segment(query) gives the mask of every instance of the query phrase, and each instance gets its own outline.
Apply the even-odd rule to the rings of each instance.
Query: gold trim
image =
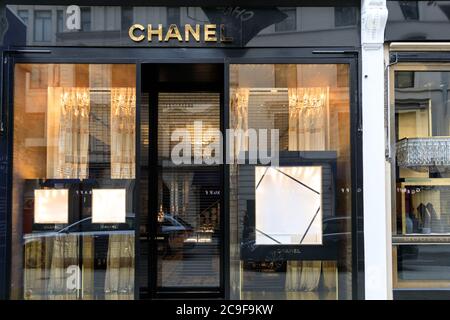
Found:
[[[393,65],[391,67],[392,78],[389,80],[391,80],[392,88],[390,88],[395,90],[394,85],[394,76],[395,71],[418,71],[416,72],[425,71],[450,71],[450,63],[446,63],[440,62],[429,63],[423,62],[424,63],[412,62],[401,62],[401,63]]]
[[[389,50],[392,51],[450,51],[450,43],[432,42],[392,42],[389,46]]]
[[[415,186],[450,186],[450,178],[410,178],[400,183],[396,183],[393,171],[392,182],[394,196],[392,200],[391,214],[392,230],[392,270],[393,288],[397,289],[406,288],[431,288],[436,289],[443,288],[450,289],[450,280],[402,280],[398,278],[397,249],[398,245],[407,245],[406,241],[401,243],[395,243],[395,240],[399,240],[403,237],[397,234],[397,201],[400,200],[402,219],[404,219],[405,207],[404,196],[400,194],[397,198],[396,187]],[[388,104],[390,121],[394,121],[391,116],[395,113],[395,71],[450,71],[450,63],[434,62],[435,63],[419,62],[402,62],[390,66],[388,76],[389,81],[388,85],[389,95],[389,99]],[[394,42],[389,45],[389,51],[450,51],[450,43],[418,43],[420,42],[398,43]],[[404,240],[430,240],[428,241],[423,241],[423,245],[430,245],[437,244],[430,241],[435,240],[436,243],[438,239],[431,236],[427,239],[420,239],[419,235],[416,239],[413,235],[405,236]],[[403,233],[405,233],[405,224],[403,220]],[[390,144],[398,142],[389,139]],[[388,128],[390,136],[392,127]],[[440,246],[446,242],[439,242]],[[447,236],[442,235],[441,240]],[[418,245],[411,242],[410,245]],[[389,122],[389,127],[393,124]]]
[[[431,244],[435,245],[440,244],[450,245],[450,234],[409,234],[407,235],[397,236],[393,236],[392,241],[393,245],[426,245]]]

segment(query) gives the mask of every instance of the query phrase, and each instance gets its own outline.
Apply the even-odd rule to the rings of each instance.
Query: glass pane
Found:
[[[178,287],[191,288],[195,287],[212,288],[220,288],[220,254],[221,230],[220,225],[221,177],[222,171],[220,166],[206,164],[203,159],[197,159],[196,147],[202,150],[210,143],[212,137],[208,135],[209,130],[220,130],[220,94],[203,92],[195,93],[167,93],[161,92],[158,96],[158,165],[160,165],[158,187],[158,247],[157,284],[159,288]],[[172,134],[180,129],[187,133],[188,150],[182,151],[191,153],[187,157],[189,164],[175,164],[174,159],[174,151],[181,142]]]
[[[344,64],[236,64],[230,66],[230,128],[236,130],[234,149],[236,154],[250,154],[255,148],[259,151],[264,151],[260,140],[267,136],[269,140],[278,139],[278,143],[267,142],[267,150],[279,149],[279,165],[264,166],[237,162],[230,165],[231,274],[231,290],[233,298],[250,299],[350,299],[352,291],[351,203],[350,121],[349,66]],[[265,130],[278,132],[278,137],[259,135]],[[258,137],[258,144],[252,143],[252,134]]]
[[[135,216],[133,199],[135,179],[135,65],[79,64],[15,64],[14,109],[12,233],[11,297],[18,299],[134,299]]]
[[[442,279],[446,280],[448,265],[445,261],[450,240],[450,132],[447,95],[449,90],[450,72],[446,71],[395,71],[395,126],[396,148],[396,209],[393,224],[394,265],[394,288],[437,288],[442,286],[435,280]]]

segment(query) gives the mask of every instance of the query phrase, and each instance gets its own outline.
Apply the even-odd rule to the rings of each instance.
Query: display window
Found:
[[[351,247],[351,195],[342,187],[351,182],[350,144],[350,99],[349,66],[345,64],[231,64],[230,69],[230,127],[236,129],[277,130],[279,134],[278,148],[280,160],[279,166],[267,166],[247,163],[230,165],[230,213],[233,250],[231,255],[232,287],[234,296],[244,299],[345,299],[350,297],[352,278]],[[236,152],[250,152],[252,141],[248,135],[238,136],[239,144],[235,145]]]
[[[16,64],[14,71],[14,111],[13,154],[11,296],[17,299],[56,299],[134,299],[135,250],[135,212],[133,198],[135,179],[135,128],[136,104],[135,65],[115,64]]]
[[[450,70],[446,64],[430,64],[402,63],[395,66],[391,73],[392,83],[391,88],[393,95],[391,102],[394,123],[392,124],[393,150],[395,150],[395,182],[393,182],[393,197],[394,203],[392,219],[393,271],[394,289],[431,289],[448,288],[450,281],[448,277],[450,266],[448,259],[450,252],[450,193],[450,176],[448,172],[449,160],[449,120],[447,114],[447,96],[449,89]]]
[[[348,299],[352,297],[353,268],[352,241],[352,194],[348,186],[352,184],[350,97],[350,63],[307,64],[145,63],[137,68],[135,64],[90,64],[16,63],[14,69],[12,248],[11,296],[17,299],[135,299],[138,292],[146,291],[153,297],[194,294],[223,297],[228,287],[233,299]],[[259,156],[242,160],[235,155],[249,156],[253,152]],[[277,154],[276,158],[266,158],[261,154]],[[256,145],[252,139],[254,131],[259,140]]]

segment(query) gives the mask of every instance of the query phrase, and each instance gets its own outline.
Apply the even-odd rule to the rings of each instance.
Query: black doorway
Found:
[[[145,206],[148,210],[142,210],[141,223],[148,228],[148,278],[151,297],[179,297],[224,296],[224,214],[223,195],[224,169],[222,164],[206,164],[204,158],[207,147],[212,141],[211,133],[215,130],[223,131],[224,64],[199,64],[177,63],[175,64],[142,64],[142,77],[141,138],[149,137],[146,144],[144,140],[141,149],[141,159],[147,156],[148,161],[142,161],[141,172],[143,179],[141,183],[141,194],[147,194]],[[185,154],[186,150],[178,153],[173,152],[182,141],[189,141],[192,146],[190,155]],[[177,163],[173,158],[181,154],[188,163]],[[182,131],[183,136],[176,136]]]

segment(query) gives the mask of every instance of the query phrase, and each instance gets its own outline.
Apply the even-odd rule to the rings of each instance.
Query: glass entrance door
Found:
[[[223,296],[223,213],[223,165],[216,160],[222,156],[220,140],[221,130],[221,113],[223,102],[223,64],[152,64],[143,67],[143,90],[148,100],[149,137],[156,137],[155,140],[149,139],[148,194],[148,217],[150,228],[149,272],[152,296],[160,297],[177,294],[199,294]]]
[[[205,164],[207,148],[214,138],[213,132],[220,129],[220,92],[158,92],[158,189],[157,238],[157,287],[161,289],[220,289],[220,256],[221,228],[220,224],[221,206],[221,166]]]

